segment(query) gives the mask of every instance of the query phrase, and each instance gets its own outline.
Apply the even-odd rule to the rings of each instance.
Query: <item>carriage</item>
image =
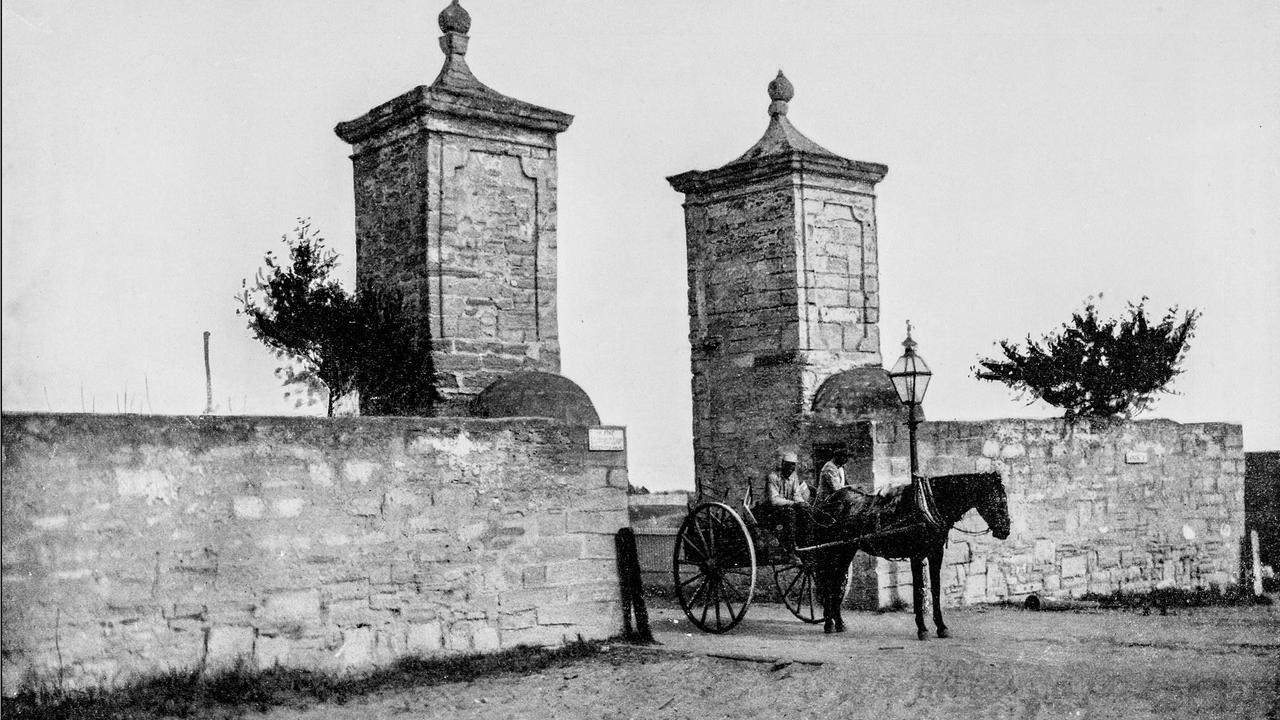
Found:
[[[825,632],[844,630],[839,610],[850,590],[853,554],[859,550],[882,558],[911,559],[915,613],[920,639],[924,639],[922,567],[928,561],[936,631],[946,638],[939,597],[939,573],[944,545],[951,528],[968,511],[974,508],[990,527],[978,534],[992,533],[998,540],[1008,537],[1010,530],[1007,498],[1000,473],[991,471],[929,478],[915,476],[910,484],[873,495],[848,488],[839,489],[816,512],[825,519],[812,518],[815,542],[792,549],[780,543],[777,520],[766,503],[753,504],[749,487],[738,510],[723,502],[704,502],[694,507],[683,520],[675,538],[672,563],[675,594],[688,619],[704,632],[726,633],[742,621],[755,594],[758,574],[765,569],[771,576],[773,589],[791,613],[806,623],[824,623]]]
[[[818,623],[823,621],[822,607],[816,584],[816,567],[810,554],[801,549],[794,555],[781,541],[778,526],[765,505],[754,505],[749,487],[738,510],[723,502],[704,502],[694,507],[684,519],[676,535],[673,556],[673,572],[676,597],[689,620],[702,631],[725,634],[742,620],[755,594],[758,575],[767,574],[771,579],[772,590],[794,616],[806,623]],[[843,598],[849,592],[851,568],[841,589]]]

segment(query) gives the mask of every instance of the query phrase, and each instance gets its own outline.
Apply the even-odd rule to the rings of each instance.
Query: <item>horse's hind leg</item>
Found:
[[[941,545],[931,551],[928,558],[930,581],[930,587],[933,609],[933,617],[937,636],[942,639],[950,636],[943,619],[942,614],[940,594],[941,585],[940,580],[940,572],[943,559],[943,548]]]
[[[846,628],[842,616],[842,607],[846,589],[846,584],[848,580],[849,568],[856,553],[856,549],[846,556],[842,555],[838,571],[833,573],[832,579],[833,583],[833,602],[835,607],[836,625],[836,632],[844,632]]]
[[[918,640],[928,640],[928,633],[924,618],[923,566],[923,557],[912,557],[910,561],[912,576],[913,598],[913,606],[917,629]]]

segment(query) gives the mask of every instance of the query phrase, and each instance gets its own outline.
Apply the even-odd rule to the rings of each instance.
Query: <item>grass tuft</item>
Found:
[[[1088,593],[1077,599],[1097,602],[1104,608],[1123,608],[1140,609],[1159,608],[1163,611],[1168,608],[1234,606],[1261,604],[1270,605],[1272,600],[1265,595],[1255,596],[1244,587],[1236,585],[1225,587],[1214,585],[1207,588],[1188,589],[1176,588],[1159,588],[1141,593],[1125,593],[1118,591],[1104,594]]]
[[[0,699],[0,716],[14,720],[49,720],[75,717],[87,720],[117,720],[153,717],[238,717],[250,710],[265,712],[275,706],[305,707],[319,703],[341,704],[369,693],[463,681],[506,674],[526,674],[599,656],[610,648],[605,641],[579,641],[552,649],[522,646],[495,653],[431,657],[405,657],[388,666],[359,673],[342,673],[279,668],[256,670],[243,657],[232,666],[212,673],[175,669],[111,689],[92,688],[61,693],[51,684],[28,690],[15,697]]]

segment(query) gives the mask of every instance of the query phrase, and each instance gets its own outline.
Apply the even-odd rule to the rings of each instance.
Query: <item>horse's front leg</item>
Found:
[[[939,546],[931,550],[928,557],[931,595],[933,607],[933,617],[937,636],[942,639],[950,636],[942,616],[940,593],[941,586],[940,579],[940,573],[944,552],[943,545]]]
[[[833,610],[831,606],[830,579],[830,563],[828,558],[823,558],[823,562],[815,569],[814,576],[815,584],[823,614],[824,633],[835,633],[835,619]]]
[[[910,560],[912,576],[913,598],[913,605],[917,629],[918,639],[922,641],[928,639],[928,634],[924,619],[924,613],[923,570],[922,566],[924,561],[922,557],[912,557]]]

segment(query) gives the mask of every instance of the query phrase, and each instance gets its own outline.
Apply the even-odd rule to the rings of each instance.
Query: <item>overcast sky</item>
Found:
[[[590,393],[606,423],[628,425],[633,481],[657,490],[692,486],[683,199],[663,179],[684,170],[716,168],[746,151],[767,126],[767,84],[781,67],[797,89],[788,116],[804,134],[836,153],[890,167],[878,191],[883,353],[892,363],[908,317],[934,376],[925,410],[933,420],[1054,416],[1054,408],[1019,402],[1001,386],[977,382],[969,370],[996,340],[1050,332],[1099,291],[1109,314],[1146,295],[1157,313],[1175,304],[1204,313],[1176,389],[1144,417],[1243,423],[1246,450],[1280,449],[1280,3],[989,3],[465,0],[473,19],[468,62],[479,78],[500,92],[577,116],[559,144],[559,301],[564,373]],[[349,149],[332,127],[435,77],[441,63],[436,16],[447,2],[171,1],[63,2],[9,0],[3,5],[3,406],[5,410],[118,411],[170,413],[199,413],[205,405],[201,331],[211,331],[214,390],[219,413],[320,413],[287,405],[271,372],[277,363],[246,331],[233,296],[299,216],[309,216],[344,258],[344,276],[354,278],[354,218]]]

